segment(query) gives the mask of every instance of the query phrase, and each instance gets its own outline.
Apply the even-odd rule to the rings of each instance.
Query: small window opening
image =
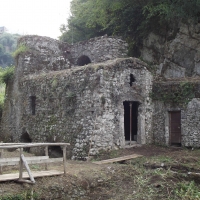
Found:
[[[135,83],[135,78],[132,73],[131,75],[130,73],[130,85],[131,87],[134,81]]]
[[[30,96],[30,103],[31,111],[32,115],[35,115],[36,107],[36,96]]]
[[[89,57],[84,55],[80,57],[79,57],[77,61],[77,65],[79,66],[83,66],[88,64],[92,62],[91,61]]]

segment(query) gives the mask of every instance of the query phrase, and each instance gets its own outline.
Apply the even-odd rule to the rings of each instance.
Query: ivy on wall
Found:
[[[197,88],[199,88],[197,83],[189,82],[169,83],[160,83],[156,82],[158,83],[154,83],[151,95],[152,100],[156,100],[161,101],[165,103],[170,103],[170,104],[182,107],[185,107],[194,97],[198,98],[200,91],[197,90]]]

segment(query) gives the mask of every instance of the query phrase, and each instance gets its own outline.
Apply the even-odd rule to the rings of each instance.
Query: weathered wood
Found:
[[[46,156],[44,156],[40,157],[40,158],[31,160],[32,159],[26,159],[28,164],[39,164],[50,163],[63,162],[63,158],[47,158],[46,157]],[[9,161],[9,158],[7,158],[6,157],[5,162],[1,162],[0,160],[0,166],[18,166],[19,164],[19,160],[21,159],[17,158],[13,159],[14,160]],[[41,157],[45,157],[46,158],[44,158]],[[36,156],[35,158],[37,158]]]
[[[13,143],[13,145],[0,145],[0,149],[10,149],[14,148],[12,149],[19,148],[26,148],[31,147],[46,146],[66,146],[71,144],[67,143],[30,143],[20,144],[18,145],[17,143],[17,145]],[[4,144],[6,144],[5,142]]]
[[[4,149],[1,149],[0,154],[0,158],[3,158],[3,153]],[[3,168],[0,164],[0,174],[4,173],[3,172]],[[0,144],[3,143],[2,140]]]
[[[26,169],[29,175],[31,182],[35,183],[34,177],[32,175],[31,171],[25,158],[23,154],[22,153],[21,158]]]
[[[23,148],[20,148],[20,155],[19,168],[19,180],[21,180],[23,176],[23,162],[21,157],[23,150]]]
[[[39,171],[35,172],[33,171],[32,173],[33,177],[37,178],[38,177],[53,176],[58,175],[62,175],[63,173],[63,172],[56,170],[51,170],[47,171]],[[19,173],[15,173],[11,174],[6,174],[0,175],[0,182],[15,180],[18,180],[19,176]],[[23,174],[23,178],[22,180],[29,178],[29,176],[27,172],[24,172]]]
[[[99,161],[92,162],[95,164],[105,164],[109,163],[118,162],[131,159],[139,157],[142,157],[142,155],[134,154],[126,156],[116,158],[110,159]]]
[[[36,183],[29,180],[22,179],[18,179],[17,182],[21,183],[25,183],[34,184]]]
[[[48,156],[48,146],[46,146],[45,149],[45,156]],[[48,164],[46,162],[45,166],[45,170],[48,170]]]
[[[64,171],[65,176],[66,174],[66,146],[64,146],[63,149],[63,161]]]

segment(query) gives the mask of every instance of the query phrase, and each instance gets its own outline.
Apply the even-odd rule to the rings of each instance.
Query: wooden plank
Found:
[[[33,171],[32,174],[34,178],[41,177],[51,176],[62,175],[64,172],[59,171],[55,170],[52,170],[48,171]],[[14,173],[16,174],[8,174],[0,175],[0,182],[15,180],[18,180],[19,176],[19,173]],[[29,177],[28,173],[26,172],[24,172],[23,175],[23,179],[28,179]]]
[[[10,149],[14,148],[12,149],[19,148],[23,148],[32,147],[45,146],[43,147],[48,146],[66,146],[71,144],[69,143],[31,143],[23,144],[19,144],[15,143],[17,144],[12,143],[12,145],[2,145],[1,143],[0,148],[1,149]],[[5,142],[4,144],[6,144]]]
[[[48,163],[52,163],[63,162],[63,158],[55,158],[45,159],[41,158],[43,159],[27,160],[28,165],[29,164],[37,164]],[[13,161],[14,160],[10,161],[6,161],[1,163],[0,161],[0,166],[18,166],[19,164],[19,157],[17,162],[17,160]]]
[[[139,157],[142,157],[142,155],[137,154],[134,154],[126,156],[110,159],[99,161],[92,162],[95,164],[105,164],[109,163],[118,162],[131,159]]]
[[[13,166],[15,165],[19,165],[20,158],[3,158],[1,159],[0,160],[0,166],[7,166],[11,165]],[[44,161],[49,159],[49,156],[35,156],[33,157],[26,157],[26,159],[28,163],[29,164],[44,163],[46,162]]]

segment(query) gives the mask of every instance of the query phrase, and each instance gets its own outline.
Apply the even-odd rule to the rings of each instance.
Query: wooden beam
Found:
[[[35,164],[50,163],[63,162],[63,158],[48,158],[50,159],[43,158],[45,159],[41,158],[41,159],[39,158],[37,159],[32,159],[34,160],[28,159],[26,159],[28,164]],[[10,160],[9,162],[9,158],[6,158],[4,162],[3,163],[0,159],[0,166],[13,166],[17,165],[15,166],[19,165],[19,158],[10,159]],[[42,157],[47,157],[45,156],[39,156]]]
[[[21,154],[21,158],[29,175],[30,179],[32,183],[35,183],[35,181],[30,169],[26,160],[23,154]]]
[[[62,175],[63,173],[63,172],[55,170],[52,170],[48,171],[33,171],[32,173],[34,177],[34,178],[39,177],[54,176],[58,175]],[[11,174],[6,174],[0,175],[0,182],[15,180],[18,180],[19,176],[19,173],[15,173]],[[23,175],[23,179],[21,180],[28,179],[29,177],[29,176],[27,172],[24,172]]]
[[[33,147],[44,146],[67,146],[71,144],[67,143],[33,143],[19,144],[20,145],[12,143],[14,145],[0,145],[0,149],[8,149],[23,148]],[[6,144],[5,142],[4,144]]]

